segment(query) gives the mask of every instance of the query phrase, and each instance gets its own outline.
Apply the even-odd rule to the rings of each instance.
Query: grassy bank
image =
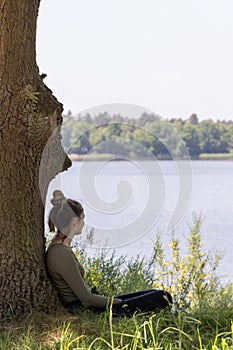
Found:
[[[119,158],[114,154],[96,154],[92,154],[83,155],[79,154],[69,154],[69,158],[73,161],[105,161],[111,159],[115,160],[119,160],[123,158]],[[233,153],[215,153],[211,154],[207,153],[202,153],[197,157],[191,158],[194,160],[233,160]],[[133,157],[129,157],[130,159],[145,160],[151,160],[151,158],[142,158],[138,157],[138,158]],[[158,160],[169,160],[164,158],[160,159]],[[176,160],[179,160],[179,158],[176,158]]]
[[[101,294],[114,295],[130,291],[151,288],[165,288],[173,294],[174,303],[172,311],[165,311],[155,314],[137,314],[131,318],[112,318],[111,309],[100,315],[88,310],[72,316],[62,309],[53,315],[38,314],[33,313],[24,318],[1,323],[0,338],[0,350],[22,350],[26,349],[39,350],[57,349],[61,350],[88,349],[126,349],[130,350],[139,349],[165,349],[173,350],[177,349],[224,350],[233,350],[233,285],[222,286],[217,274],[217,269],[220,259],[218,254],[211,257],[203,253],[200,233],[201,219],[197,218],[190,230],[187,240],[187,255],[180,256],[179,242],[175,237],[171,238],[170,246],[171,250],[171,257],[167,259],[163,250],[163,245],[158,234],[156,237],[151,259],[146,261],[137,257],[129,261],[124,257],[116,258],[113,253],[106,256],[106,252],[98,253],[91,259],[85,255],[85,242],[76,249],[76,253],[85,265],[86,273],[86,278],[89,284],[96,287]]]
[[[60,349],[58,350],[90,349],[94,350],[99,349],[185,349],[201,349],[222,350],[233,349],[233,337],[232,310],[221,308],[197,313],[193,312],[162,313],[157,315],[137,315],[130,319],[112,319],[109,313],[98,315],[87,311],[73,318],[68,314],[49,316],[41,314],[32,316],[27,321],[21,322],[12,322],[3,326],[1,331],[0,342],[0,346],[1,350],[24,350],[28,349],[37,350]]]
[[[117,157],[113,154],[107,154],[109,153],[103,154],[98,154],[92,153],[94,154],[69,154],[69,158],[73,161],[88,161],[103,161],[116,158]]]
[[[233,153],[217,153],[211,154],[203,153],[199,155],[198,159],[201,160],[233,160]]]

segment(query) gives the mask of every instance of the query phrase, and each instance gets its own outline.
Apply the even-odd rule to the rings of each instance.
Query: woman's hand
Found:
[[[122,300],[123,299],[115,298],[114,299],[114,303],[121,302]]]

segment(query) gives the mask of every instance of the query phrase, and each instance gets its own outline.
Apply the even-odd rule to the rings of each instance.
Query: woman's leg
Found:
[[[115,297],[120,299],[123,300],[133,298],[141,295],[145,295],[145,294],[155,290],[152,289],[150,290],[145,290],[134,292],[129,293],[125,294],[123,294],[115,296]]]
[[[131,316],[137,311],[143,312],[152,311],[156,312],[165,308],[172,304],[172,299],[171,295],[167,292],[162,290],[151,290],[147,291],[142,291],[145,292],[137,296],[131,297],[120,302],[113,304],[112,309],[114,314]],[[129,295],[135,293],[130,293]]]

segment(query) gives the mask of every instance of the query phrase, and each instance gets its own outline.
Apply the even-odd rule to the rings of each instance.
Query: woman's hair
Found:
[[[57,233],[55,237],[54,237],[52,241],[61,240],[63,241],[67,236],[61,230],[68,227],[72,218],[76,217],[80,218],[84,211],[82,205],[78,202],[74,200],[66,198],[63,193],[63,192],[59,190],[55,190],[53,193],[53,197],[50,202],[53,206],[50,212],[49,217],[48,223],[50,232],[54,232],[57,228]]]

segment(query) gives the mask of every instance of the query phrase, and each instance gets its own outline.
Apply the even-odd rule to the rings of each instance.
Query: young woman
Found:
[[[56,232],[47,251],[46,256],[48,272],[54,285],[57,290],[63,304],[72,313],[83,307],[91,308],[100,311],[104,311],[112,302],[112,308],[113,314],[131,316],[137,311],[157,311],[166,308],[172,304],[172,298],[169,293],[161,290],[150,290],[142,291],[116,296],[112,298],[96,294],[87,286],[84,277],[84,269],[77,259],[70,246],[74,236],[81,234],[84,224],[85,217],[83,208],[80,203],[74,200],[66,198],[61,191],[57,190],[53,192],[53,197],[51,200],[53,207],[50,212],[49,219],[49,227],[51,232]]]

